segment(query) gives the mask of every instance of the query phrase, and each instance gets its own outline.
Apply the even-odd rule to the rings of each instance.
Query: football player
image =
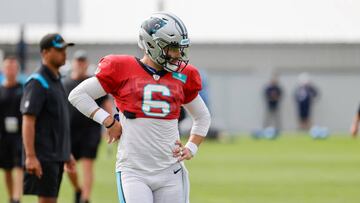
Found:
[[[188,63],[188,51],[190,43],[185,25],[177,16],[166,12],[160,12],[152,15],[142,23],[139,35],[138,45],[145,53],[142,59],[126,55],[108,55],[101,59],[95,76],[84,81],[75,88],[69,95],[69,101],[81,112],[106,127],[109,135],[109,143],[119,139],[116,168],[119,202],[138,203],[182,203],[189,202],[189,189],[188,174],[182,160],[189,160],[196,155],[199,146],[206,136],[210,123],[210,114],[199,93],[201,89],[201,80],[198,70],[192,65]],[[178,120],[181,105],[183,106],[192,117],[193,123],[189,139],[184,146],[179,139]],[[107,94],[111,94],[119,111],[120,123],[96,104],[94,100]]]

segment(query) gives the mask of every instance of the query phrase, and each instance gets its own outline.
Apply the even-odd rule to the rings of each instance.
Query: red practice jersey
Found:
[[[123,55],[108,55],[100,60],[96,76],[105,91],[113,96],[117,107],[126,117],[137,118],[179,119],[180,106],[193,100],[198,94],[201,89],[201,79],[198,70],[193,66],[189,64],[181,73],[173,72],[168,72],[164,70],[159,72],[153,73],[138,59],[133,56]]]

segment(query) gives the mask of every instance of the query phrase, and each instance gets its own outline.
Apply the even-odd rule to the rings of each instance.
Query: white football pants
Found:
[[[126,171],[116,173],[118,192],[119,202],[122,203],[189,203],[189,185],[188,172],[183,163],[177,163],[162,171],[150,175],[146,173],[142,173],[136,170]]]

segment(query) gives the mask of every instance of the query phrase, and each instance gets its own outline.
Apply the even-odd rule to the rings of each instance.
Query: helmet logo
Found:
[[[165,21],[159,18],[150,18],[143,23],[142,28],[151,36],[157,32],[160,29],[167,24]]]

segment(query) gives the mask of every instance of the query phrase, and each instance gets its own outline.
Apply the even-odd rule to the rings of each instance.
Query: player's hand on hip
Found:
[[[122,133],[122,127],[119,121],[115,120],[115,122],[113,125],[112,123],[114,120],[114,118],[110,116],[104,120],[104,125],[107,126],[111,125],[111,127],[107,128],[107,134],[108,136],[107,141],[109,144],[114,142],[120,139],[120,137]]]
[[[25,164],[26,170],[29,174],[35,175],[39,178],[41,178],[43,174],[41,165],[39,161],[36,156],[26,156]]]
[[[180,140],[177,140],[175,144],[176,147],[173,150],[173,157],[177,158],[179,162],[184,160],[188,160],[192,159],[193,156],[192,155],[190,150],[182,144]]]

